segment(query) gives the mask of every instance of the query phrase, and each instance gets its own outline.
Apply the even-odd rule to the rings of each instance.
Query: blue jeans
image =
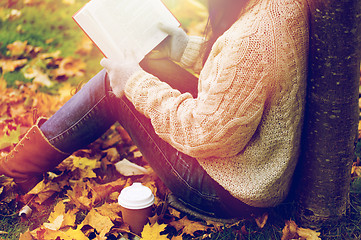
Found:
[[[195,159],[178,151],[157,136],[151,124],[150,120],[138,112],[126,97],[116,98],[112,91],[104,69],[94,77],[39,128],[52,144],[63,152],[71,153],[90,144],[103,134],[112,125],[117,121],[124,127],[149,164],[166,186],[188,207],[203,214],[213,217],[225,218],[242,217],[247,216],[252,212],[257,210],[246,205],[231,195],[208,175]]]

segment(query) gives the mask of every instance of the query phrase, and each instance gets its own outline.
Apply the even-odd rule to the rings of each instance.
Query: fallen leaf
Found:
[[[296,223],[294,221],[290,220],[288,222],[287,220],[284,229],[283,227],[282,234],[283,234],[281,240],[285,240],[294,239],[299,237],[297,233],[297,229],[298,227]]]
[[[181,219],[176,221],[170,222],[169,225],[175,227],[177,231],[183,230],[183,233],[193,235],[195,231],[205,231],[210,228],[213,228],[204,225],[199,222],[189,220],[187,216],[186,216]]]
[[[54,69],[53,74],[55,79],[59,81],[62,81],[66,80],[70,77],[80,77],[84,76],[84,70],[86,66],[84,62],[80,59],[75,59],[71,57],[66,57],[61,60],[59,64],[58,68]]]
[[[25,69],[24,72],[24,77],[28,79],[33,79],[33,83],[35,83],[41,86],[51,87],[55,84],[50,80],[48,75],[42,72],[42,71],[35,67],[30,67]]]
[[[94,209],[102,215],[105,216],[109,217],[112,221],[120,220],[121,219],[120,214],[121,210],[121,206],[117,203],[106,203],[101,206]]]
[[[88,240],[89,238],[85,236],[80,227],[79,226],[75,229],[69,228],[68,230],[64,231],[57,230],[53,230],[43,227],[38,228],[30,232],[35,239],[52,239],[77,240]]]
[[[9,51],[9,55],[14,56],[20,56],[25,52],[27,45],[27,41],[25,41],[23,42],[18,40],[8,45],[7,46],[7,47]]]
[[[268,213],[264,213],[263,215],[256,218],[255,219],[256,222],[258,227],[262,229],[266,224],[268,219]]]
[[[61,191],[58,184],[54,182],[50,181],[46,183],[44,181],[39,182],[35,187],[28,192],[28,194],[32,194],[37,196],[34,198],[34,202],[36,202],[40,204],[44,203],[44,202],[56,193]]]
[[[17,143],[19,141],[19,137],[21,133],[20,130],[20,125],[18,125],[15,131],[11,131],[9,135],[5,134],[4,135],[0,137],[0,149],[2,149],[11,146],[13,144]]]
[[[58,216],[63,216],[63,220],[61,225],[59,228],[69,227],[70,225],[72,228],[75,224],[76,217],[75,212],[76,214],[77,209],[73,209],[68,211],[67,213],[65,210],[65,206],[64,201],[59,201],[54,208],[54,209],[51,213],[48,219],[49,222],[54,222]]]
[[[179,236],[174,236],[170,239],[173,240],[183,240],[183,236],[181,235],[177,235]]]
[[[31,231],[27,231],[25,232],[20,234],[19,240],[32,240],[34,239],[30,232]]]
[[[73,165],[75,168],[79,168],[81,171],[81,178],[95,178],[96,176],[95,172],[93,170],[100,167],[101,163],[101,162],[96,159],[83,158],[79,157],[74,157],[73,160]]]
[[[294,221],[290,220],[288,222],[287,220],[284,229],[283,227],[282,234],[283,234],[281,240],[299,239],[308,240],[321,240],[321,238],[319,238],[320,233],[310,229],[300,228],[297,225]]]
[[[148,172],[145,168],[133,163],[126,159],[124,159],[115,164],[114,165],[117,171],[121,174],[125,176],[131,176],[148,174]]]
[[[44,223],[43,226],[48,229],[53,230],[55,231],[60,229],[64,220],[64,215],[58,215],[53,221],[53,222],[48,223]]]
[[[114,225],[108,216],[104,216],[99,213],[94,209],[91,209],[81,224],[82,225],[88,225],[94,228],[99,234],[99,236],[104,237],[106,233],[110,232],[109,231],[113,226]]]
[[[0,60],[0,67],[2,68],[3,74],[8,73],[6,72],[11,72],[15,71],[15,69],[22,67],[26,64],[28,60],[26,59],[19,59],[15,60],[7,59],[3,59],[5,60]]]
[[[321,240],[321,238],[319,238],[320,234],[320,233],[310,229],[300,228],[298,228],[297,232],[299,236],[301,239],[312,240]]]
[[[92,41],[86,36],[85,35],[82,39],[81,43],[77,50],[76,49],[76,53],[77,53],[81,55],[85,55],[89,54],[92,50],[94,45]],[[75,0],[71,0],[73,1]]]
[[[169,208],[169,211],[171,215],[176,217],[179,218],[180,218],[180,214],[182,214],[177,210],[173,208]]]
[[[166,224],[162,224],[160,225],[157,223],[151,227],[149,224],[145,225],[141,234],[143,240],[169,240],[166,235],[160,235],[160,232],[164,231],[165,227],[167,226]]]
[[[93,201],[88,197],[89,193],[90,190],[88,188],[86,183],[85,182],[77,181],[72,187],[72,189],[68,190],[66,194],[70,199],[71,201],[71,203],[75,204],[77,208],[84,210],[90,210],[92,207]]]

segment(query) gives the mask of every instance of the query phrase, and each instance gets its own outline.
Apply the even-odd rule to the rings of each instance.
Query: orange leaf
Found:
[[[177,231],[183,229],[183,232],[187,234],[194,235],[192,234],[196,231],[205,231],[212,227],[208,227],[204,225],[199,222],[189,220],[187,217],[188,216],[186,216],[181,219],[177,221],[174,221],[168,224],[176,228]]]
[[[264,213],[263,215],[255,219],[256,222],[258,227],[262,229],[265,225],[267,223],[268,217],[268,213]]]

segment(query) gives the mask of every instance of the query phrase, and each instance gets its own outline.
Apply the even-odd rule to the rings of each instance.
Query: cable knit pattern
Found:
[[[259,207],[275,206],[285,199],[287,194],[298,157],[304,107],[308,42],[307,4],[302,0],[257,0],[257,4],[241,16],[239,20],[216,41],[199,77],[198,97],[194,98],[188,93],[182,94],[157,78],[143,71],[138,72],[128,81],[125,91],[127,97],[141,113],[150,118],[157,134],[177,149],[197,159],[207,173],[234,196],[249,205]],[[199,59],[196,44],[187,49],[182,58],[189,65]]]

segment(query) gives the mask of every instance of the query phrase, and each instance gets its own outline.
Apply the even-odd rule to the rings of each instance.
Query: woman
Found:
[[[205,45],[201,37],[188,37],[182,30],[161,26],[170,36],[159,50],[184,67],[192,67],[200,73],[198,82],[193,82],[181,92],[171,87],[183,84],[175,81],[166,83],[125,58],[123,62],[115,62],[105,59],[101,62],[108,74],[103,70],[91,80],[57,112],[48,120],[40,119],[28,132],[9,155],[0,161],[0,173],[13,177],[19,186],[26,192],[39,181],[43,172],[53,168],[74,151],[92,142],[102,134],[117,120],[126,129],[151,166],[174,195],[191,209],[211,216],[224,218],[243,217],[260,209],[275,206],[284,200],[289,190],[292,176],[298,157],[304,105],[308,44],[307,5],[305,0],[209,0],[210,28],[211,35]]]

